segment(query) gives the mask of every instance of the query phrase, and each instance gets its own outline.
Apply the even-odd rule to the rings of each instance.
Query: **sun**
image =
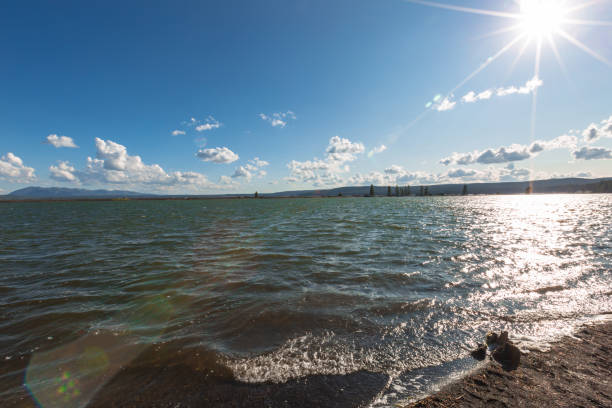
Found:
[[[560,1],[552,0],[522,0],[520,4],[520,28],[522,32],[530,37],[537,37],[539,38],[557,33],[561,30],[564,19],[567,13]]]

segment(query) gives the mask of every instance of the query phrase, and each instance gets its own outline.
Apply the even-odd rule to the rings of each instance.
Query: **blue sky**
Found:
[[[176,193],[264,192],[349,185],[385,185],[532,179],[565,176],[612,177],[612,24],[612,2],[565,1],[564,22],[541,17],[559,11],[544,0],[524,0],[537,10],[515,1],[446,0],[447,7],[425,2],[392,0],[282,0],[226,1],[37,2],[25,1],[6,3],[0,16],[0,44],[3,56],[0,73],[0,194],[30,185],[123,189]],[[496,16],[472,10],[496,10],[513,16]],[[548,39],[550,33],[564,68],[562,68]],[[514,31],[499,30],[516,24]],[[472,78],[464,80],[485,64]]]

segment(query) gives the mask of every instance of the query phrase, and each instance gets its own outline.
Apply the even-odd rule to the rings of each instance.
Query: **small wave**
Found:
[[[554,286],[549,286],[536,289],[528,291],[531,292],[540,294],[544,294],[548,292],[555,292],[562,291],[568,288],[564,287],[566,286],[556,285]]]

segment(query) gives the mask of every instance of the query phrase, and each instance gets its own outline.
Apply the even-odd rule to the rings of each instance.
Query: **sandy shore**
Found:
[[[504,371],[498,363],[492,361],[485,367],[458,381],[449,385],[434,395],[406,406],[403,408],[461,407],[612,407],[612,321],[583,328],[573,337],[566,337],[557,343],[547,352],[534,351],[522,355],[520,365],[515,371]]]
[[[151,349],[146,351],[109,381],[87,405],[88,408],[167,407],[329,407],[343,408],[367,407],[385,385],[389,377],[381,373],[358,372],[347,375],[316,375],[293,380],[280,384],[247,384],[234,380],[231,372],[201,352],[190,352],[186,349],[178,355],[173,351],[165,358],[164,351]],[[492,361],[461,380],[450,384],[434,395],[400,408],[436,407],[612,407],[612,321],[583,328],[573,337],[563,338],[547,352],[534,351],[522,355],[519,368],[507,372],[496,362]],[[3,396],[1,406],[34,407],[34,402],[21,387],[19,392]],[[0,385],[18,385],[23,375],[0,376]],[[15,373],[23,372],[25,360],[19,360],[21,367],[12,367]]]

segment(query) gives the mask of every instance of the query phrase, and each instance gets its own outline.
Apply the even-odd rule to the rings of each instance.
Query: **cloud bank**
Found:
[[[167,172],[158,164],[145,164],[139,155],[130,155],[126,147],[113,141],[95,138],[96,157],[87,157],[86,167],[81,170],[77,169],[68,162],[62,161],[55,166],[50,166],[49,171],[52,179],[59,181],[89,184],[145,185],[160,190],[170,190],[179,186],[195,190],[202,188],[220,188],[220,186],[209,181],[205,175],[195,172],[183,172],[179,171]]]

